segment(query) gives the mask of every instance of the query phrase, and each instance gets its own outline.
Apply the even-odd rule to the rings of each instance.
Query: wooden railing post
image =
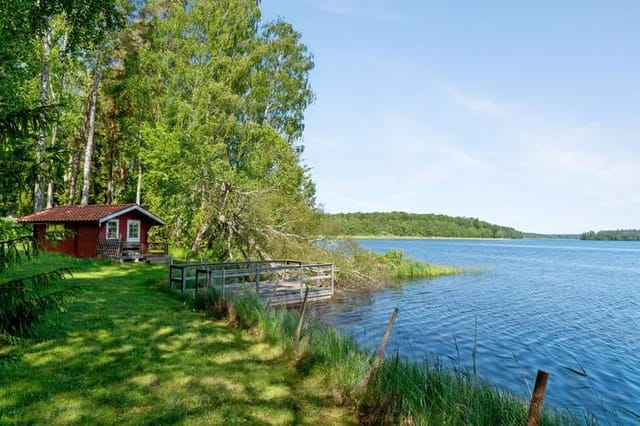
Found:
[[[542,370],[538,370],[530,404],[526,426],[539,426],[546,389],[548,378],[548,373]]]
[[[256,266],[255,279],[256,295],[259,295],[259,282],[260,278],[259,271],[260,271],[258,266]]]
[[[335,279],[335,268],[334,264],[331,264],[331,293],[332,297],[334,293]]]
[[[304,268],[302,264],[300,264],[300,297],[303,297],[304,279],[305,279],[304,272]]]

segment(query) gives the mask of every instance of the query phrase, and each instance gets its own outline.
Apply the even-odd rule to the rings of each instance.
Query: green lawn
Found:
[[[267,344],[258,337],[232,328],[223,322],[215,322],[192,310],[189,305],[161,288],[167,285],[167,267],[136,264],[119,266],[95,264],[83,267],[69,281],[85,288],[66,305],[66,312],[50,314],[38,337],[11,351],[20,353],[16,362],[0,362],[0,424],[350,424],[355,423],[355,414],[341,405],[336,395],[319,375],[303,376],[293,370],[293,361],[281,346]]]

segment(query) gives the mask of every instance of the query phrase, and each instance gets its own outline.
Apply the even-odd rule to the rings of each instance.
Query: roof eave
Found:
[[[99,219],[99,226],[106,222],[110,220],[118,217],[122,215],[135,210],[147,216],[153,220],[158,224],[163,226],[166,225],[166,222],[151,213],[138,205],[132,205],[132,206],[122,209],[103,217]]]

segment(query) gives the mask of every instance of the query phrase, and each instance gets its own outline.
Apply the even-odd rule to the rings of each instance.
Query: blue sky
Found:
[[[537,2],[480,1],[338,0],[264,0],[261,4],[265,21],[279,16],[293,24],[316,59],[310,82],[318,98],[306,115],[304,162],[311,167],[319,201],[327,212],[402,211],[474,217],[526,231],[550,233],[575,233],[598,229],[640,228],[640,26],[640,2],[541,1]]]

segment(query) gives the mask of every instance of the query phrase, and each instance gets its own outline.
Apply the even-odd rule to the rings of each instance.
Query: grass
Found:
[[[381,422],[427,425],[453,424],[458,425],[521,425],[526,423],[528,412],[528,405],[522,400],[499,390],[471,374],[444,369],[440,364],[427,363],[421,364],[411,363],[396,356],[386,359],[378,376],[367,391],[361,409],[374,423]],[[563,425],[578,424],[577,420],[552,413],[546,412],[541,420],[540,425]]]
[[[0,424],[293,424],[352,424],[356,421],[320,375],[301,375],[296,372],[294,363],[284,344],[276,344],[257,335],[229,327],[227,322],[213,321],[192,309],[192,304],[161,289],[166,286],[167,266],[152,266],[139,264],[117,265],[72,261],[78,269],[67,284],[83,286],[83,290],[66,305],[66,312],[49,314],[37,337],[5,350],[14,351],[15,361],[0,363]]]
[[[410,259],[403,259],[398,265],[390,265],[390,271],[393,277],[399,279],[429,278],[433,278],[446,275],[453,275],[462,273],[462,269],[453,267],[431,264]]]
[[[193,309],[194,304],[166,290],[167,266],[117,265],[74,261],[77,271],[67,285],[80,285],[84,288],[68,306],[66,312],[49,315],[37,337],[5,350],[14,351],[14,361],[0,363],[0,424],[356,424],[405,424],[409,425],[460,424],[523,424],[527,410],[527,403],[503,393],[473,375],[443,369],[439,365],[409,363],[396,356],[386,359],[379,374],[364,393],[359,392],[359,384],[369,368],[371,356],[358,347],[354,341],[336,330],[312,321],[305,324],[301,342],[291,341],[297,321],[297,312],[268,309],[256,298],[246,295],[223,307],[215,293],[196,301],[195,306],[218,316],[225,312],[230,313],[228,321],[213,320]],[[546,413],[542,425],[571,424],[573,420]],[[50,260],[58,267],[64,257]],[[39,268],[45,268],[48,260],[41,258]]]
[[[387,271],[394,279],[400,279],[433,278],[448,275],[453,275],[463,273],[462,269],[454,267],[432,264],[404,257],[403,251],[392,250],[382,255],[376,255],[380,262],[386,265]]]
[[[285,346],[296,360],[297,373],[330,377],[332,385],[339,389],[344,399],[359,408],[359,424],[452,425],[520,425],[526,422],[528,411],[528,403],[502,391],[481,380],[474,373],[447,370],[437,363],[420,364],[406,361],[397,356],[385,359],[381,370],[363,394],[359,390],[359,386],[370,365],[370,355],[362,351],[352,339],[316,322],[307,322],[301,343],[295,346],[292,341],[297,315],[291,312],[265,309],[256,298],[246,296],[231,302],[230,310],[235,324],[258,332],[269,341]],[[541,425],[570,425],[579,423],[576,419],[545,411]]]

